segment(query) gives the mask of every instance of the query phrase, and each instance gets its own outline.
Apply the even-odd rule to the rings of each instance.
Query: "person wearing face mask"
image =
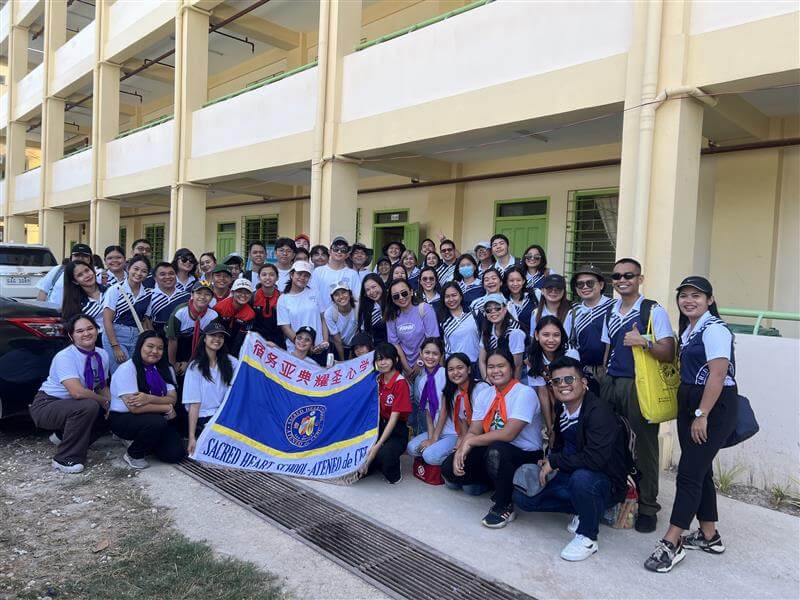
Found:
[[[481,277],[478,276],[478,265],[474,258],[468,254],[464,254],[459,256],[456,262],[457,268],[454,274],[453,281],[459,284],[463,297],[463,305],[465,310],[469,310],[472,302],[481,297],[485,294]]]
[[[601,381],[601,396],[621,415],[627,419],[636,436],[636,466],[640,473],[638,515],[635,522],[635,529],[642,533],[649,533],[655,530],[660,506],[657,501],[659,480],[659,424],[649,422],[642,416],[635,385],[635,367],[632,346],[640,346],[659,361],[670,362],[674,359],[675,345],[672,328],[666,310],[654,301],[645,298],[638,292],[643,279],[640,263],[633,258],[622,258],[616,262],[611,276],[614,288],[619,297],[607,310],[603,326],[602,341],[607,344],[606,357],[607,372]],[[653,340],[643,337],[652,318]]]
[[[178,306],[189,301],[190,291],[179,289],[176,280],[176,273],[174,267],[171,263],[161,262],[154,268],[154,276],[156,284],[152,291],[152,299],[147,314],[157,332],[163,332],[166,322]]]
[[[113,286],[106,291],[103,310],[103,347],[113,354],[113,359],[110,364],[111,375],[115,372],[119,365],[128,360],[135,348],[139,332],[150,328],[150,322],[146,315],[152,299],[152,290],[142,285],[150,270],[150,263],[145,257],[138,255],[131,258],[128,265],[128,276],[126,280]]]
[[[593,265],[585,265],[578,268],[571,278],[571,286],[576,296],[580,299],[580,303],[574,305],[571,311],[573,325],[570,337],[570,345],[580,352],[584,368],[588,370],[596,381],[600,380],[605,373],[604,356],[605,352],[605,345],[602,340],[603,324],[607,310],[612,301],[610,297],[603,295],[605,280],[603,273],[599,268]]]
[[[579,361],[567,356],[563,356],[550,363],[550,386],[557,401],[554,433],[547,458],[540,462],[539,483],[541,491],[531,496],[517,489],[513,496],[513,502],[519,510],[537,512],[559,512],[574,515],[566,530],[575,536],[561,551],[561,558],[572,562],[585,560],[598,551],[598,538],[600,519],[606,510],[625,498],[629,465],[626,428],[617,418],[609,405],[590,392]]]

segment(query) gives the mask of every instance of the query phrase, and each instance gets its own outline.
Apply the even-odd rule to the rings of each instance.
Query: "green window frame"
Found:
[[[127,247],[127,228],[125,227],[120,227],[119,230],[119,245],[124,249],[128,248]]]
[[[166,260],[164,256],[165,246],[165,223],[152,223],[143,226],[144,236],[151,244],[153,257],[155,262]]]
[[[247,253],[250,243],[260,240],[264,242],[267,246],[269,256],[269,250],[274,244],[278,237],[278,215],[255,215],[242,217],[242,250],[243,254]]]

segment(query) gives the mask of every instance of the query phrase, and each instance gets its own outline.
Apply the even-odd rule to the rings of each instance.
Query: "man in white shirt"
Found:
[[[63,297],[64,275],[64,264],[50,270],[45,277],[40,280],[36,286],[38,290],[37,297],[38,301],[46,301],[61,306]],[[92,250],[87,244],[79,243],[72,246],[70,260],[75,261],[84,262],[85,264],[92,265]]]
[[[278,238],[275,243],[276,267],[278,270],[278,279],[275,285],[280,292],[284,291],[286,285],[289,280],[289,275],[294,259],[297,248],[296,244],[291,238]],[[256,281],[254,285],[259,284]]]
[[[506,235],[498,233],[492,236],[490,240],[491,250],[496,262],[493,266],[500,271],[502,276],[508,268],[516,264],[517,260],[509,251],[509,241]]]
[[[332,242],[330,248],[330,255],[328,264],[319,266],[314,269],[309,285],[313,290],[318,291],[317,296],[320,312],[324,312],[333,302],[328,292],[333,284],[343,281],[347,282],[351,290],[360,290],[360,279],[356,271],[347,266],[346,262],[351,250],[349,244],[343,236],[337,236]]]

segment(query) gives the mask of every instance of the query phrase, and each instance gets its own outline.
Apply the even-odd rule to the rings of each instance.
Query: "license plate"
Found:
[[[30,285],[32,279],[28,276],[9,276],[5,279],[9,285]]]

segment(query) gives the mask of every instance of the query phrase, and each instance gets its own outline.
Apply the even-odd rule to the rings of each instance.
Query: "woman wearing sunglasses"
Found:
[[[437,311],[441,304],[441,289],[439,283],[436,269],[430,266],[426,266],[421,269],[419,279],[419,287],[416,293],[418,300],[428,304]]]
[[[482,377],[485,381],[487,374],[487,356],[494,350],[500,348],[504,349],[512,355],[514,363],[514,375],[517,380],[522,374],[523,356],[526,344],[526,336],[519,324],[508,311],[506,298],[498,293],[488,295],[484,304],[485,319],[483,319],[480,343],[479,366]]]
[[[175,270],[176,276],[176,288],[181,291],[190,292],[196,279],[195,274],[198,263],[194,255],[189,249],[183,248],[176,251],[172,264]]]
[[[397,350],[405,377],[411,381],[417,376],[421,368],[417,362],[420,355],[420,350],[423,340],[428,337],[439,337],[439,329],[434,309],[426,303],[418,303],[407,281],[403,280],[393,280],[389,286],[389,299],[386,305],[384,316],[387,328],[388,340]]]
[[[605,345],[602,340],[603,321],[612,301],[610,297],[602,295],[606,282],[602,271],[594,265],[585,265],[578,268],[573,275],[570,283],[575,294],[580,300],[579,304],[574,305],[570,312],[573,324],[569,344],[579,351],[584,368],[591,373],[595,380],[599,381],[605,373],[604,359]]]
[[[547,259],[546,254],[542,246],[534,244],[528,247],[523,256],[528,288],[532,291],[536,289],[541,289],[545,278],[550,275],[555,274],[554,270],[547,267]]]

